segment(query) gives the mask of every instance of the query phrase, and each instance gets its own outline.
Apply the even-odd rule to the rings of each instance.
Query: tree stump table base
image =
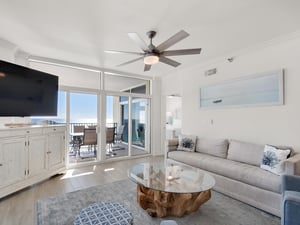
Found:
[[[150,216],[157,217],[175,216],[180,217],[191,213],[197,211],[199,207],[211,198],[211,191],[209,190],[201,192],[193,193],[175,193],[159,191],[144,187],[143,185],[137,184],[137,201],[142,208],[147,211]]]

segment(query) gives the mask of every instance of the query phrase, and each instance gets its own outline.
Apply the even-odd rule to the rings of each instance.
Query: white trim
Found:
[[[141,79],[146,80],[150,80],[154,79],[149,76],[146,76],[138,74],[131,73],[115,70],[98,67],[87,65],[61,60],[50,58],[32,55],[28,55],[28,61],[30,62],[34,62],[52,65],[64,67],[83,70],[94,72],[103,72],[103,74],[118,76],[128,77]]]
[[[59,86],[59,90],[66,91],[68,91],[80,93],[91,93],[93,94],[98,93],[96,94],[100,93],[100,90],[98,89],[94,89],[86,88],[71,86]]]
[[[132,96],[129,96],[128,101],[129,101],[128,108],[128,156],[131,157],[132,143]]]

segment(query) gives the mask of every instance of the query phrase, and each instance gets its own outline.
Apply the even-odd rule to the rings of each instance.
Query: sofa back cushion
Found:
[[[203,138],[199,138],[197,141],[196,153],[197,152],[199,152],[204,153],[222,158],[226,158],[227,157],[228,145],[228,140],[224,139],[213,139]]]
[[[240,162],[249,164],[251,165],[260,166],[263,156],[264,149],[264,145],[255,144],[234,140],[230,140],[229,146],[227,159]]]

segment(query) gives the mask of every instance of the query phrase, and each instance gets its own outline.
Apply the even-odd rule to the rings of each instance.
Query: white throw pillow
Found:
[[[179,135],[179,144],[177,150],[188,151],[193,152],[195,151],[196,141],[196,136],[190,135]]]
[[[289,149],[285,150],[279,149],[273,146],[267,145],[265,145],[264,150],[264,152],[261,166],[260,167],[275,174],[280,175],[284,173],[284,160],[286,160],[291,152],[291,150]]]

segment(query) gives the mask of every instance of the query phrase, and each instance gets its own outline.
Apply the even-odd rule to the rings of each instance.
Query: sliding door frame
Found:
[[[151,154],[151,120],[152,112],[151,108],[152,96],[149,94],[142,94],[123,92],[83,88],[68,86],[60,86],[59,90],[66,92],[66,116],[67,134],[71,133],[70,132],[70,94],[72,93],[93,94],[97,95],[97,130],[98,146],[96,162],[101,162],[113,160],[118,160],[126,158],[138,157],[136,156],[132,156],[131,152],[132,140],[132,99],[136,97],[137,98],[143,98],[148,100],[149,104],[147,112],[147,137],[148,143],[145,147],[146,154]],[[106,122],[106,96],[121,96],[128,97],[128,103],[129,109],[128,114],[128,156],[113,158],[106,159],[106,151],[105,153],[106,145],[106,136],[105,132]],[[67,168],[75,167],[79,165],[87,165],[94,164],[96,161],[85,162],[81,162],[75,165],[69,163],[69,156],[67,156]]]
[[[132,156],[131,152],[132,148],[132,100],[134,97],[148,99],[149,105],[150,108],[147,111],[147,119],[148,127],[147,125],[148,132],[146,132],[147,134],[147,139],[149,144],[146,145],[145,148],[149,155],[150,153],[151,155],[151,134],[151,105],[152,97],[151,95],[143,94],[130,93],[126,92],[121,92],[109,91],[103,90],[101,94],[103,96],[103,100],[102,104],[105,108],[106,109],[106,96],[109,96],[128,97],[128,108],[129,106],[128,113],[128,156],[113,158],[106,159],[105,154],[101,153],[102,157],[102,161],[112,160],[116,160],[122,158],[131,158]],[[101,123],[100,127],[102,127],[102,133],[106,134],[105,133],[106,117],[106,111],[107,110],[102,110],[102,114],[104,114]],[[103,135],[104,137],[101,136],[103,141],[104,139],[105,141],[105,135]],[[105,149],[105,145],[100,147],[103,147],[100,149]]]

